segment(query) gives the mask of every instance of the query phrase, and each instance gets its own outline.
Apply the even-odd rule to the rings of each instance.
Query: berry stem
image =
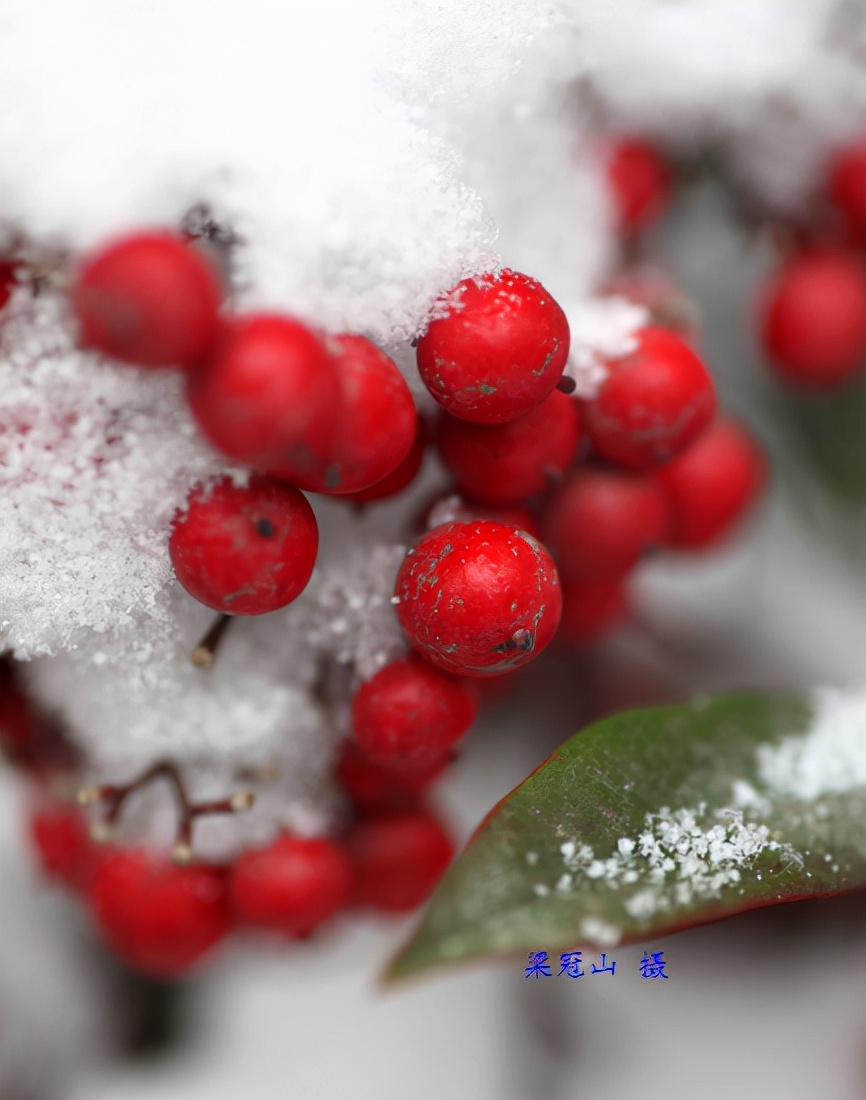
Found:
[[[575,379],[566,375],[562,375],[558,381],[555,388],[559,391],[567,395],[572,394],[575,390],[577,385]]]
[[[191,663],[200,669],[208,669],[212,667],[223,636],[233,618],[227,614],[218,614],[207,631],[194,648],[190,656]]]
[[[241,812],[251,808],[255,800],[254,792],[243,790],[223,799],[195,803],[190,801],[178,768],[171,761],[162,761],[145,770],[138,778],[127,784],[83,787],[78,791],[79,804],[87,805],[99,802],[105,806],[104,816],[94,829],[94,839],[107,839],[112,835],[126,801],[132,794],[158,779],[166,779],[172,787],[178,804],[179,820],[175,843],[172,848],[172,857],[176,863],[188,863],[192,857],[192,827],[196,818],[206,815]]]

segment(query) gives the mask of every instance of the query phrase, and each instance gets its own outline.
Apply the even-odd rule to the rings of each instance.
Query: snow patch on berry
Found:
[[[605,360],[625,355],[637,348],[636,332],[649,323],[649,313],[645,308],[620,297],[614,296],[588,299],[579,303],[563,305],[568,320],[571,336],[569,356],[563,374],[575,382],[574,396],[590,401],[597,395],[607,376]]]

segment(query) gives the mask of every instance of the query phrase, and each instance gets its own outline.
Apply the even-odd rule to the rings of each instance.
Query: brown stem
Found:
[[[202,669],[210,669],[213,664],[222,639],[233,617],[226,614],[220,614],[214,620],[206,633],[201,639],[191,653],[190,659],[195,666]]]
[[[82,788],[78,794],[78,802],[84,805],[100,802],[105,805],[105,812],[102,820],[94,830],[94,839],[107,839],[112,835],[124,805],[131,795],[155,780],[166,779],[172,787],[178,805],[179,819],[175,842],[172,848],[172,858],[179,863],[188,863],[192,856],[192,826],[197,817],[215,814],[241,812],[251,808],[254,803],[255,797],[252,791],[240,791],[224,799],[194,803],[189,800],[182,778],[176,766],[167,760],[153,765],[129,784]]]

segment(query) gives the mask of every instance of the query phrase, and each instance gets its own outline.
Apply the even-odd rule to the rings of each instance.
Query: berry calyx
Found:
[[[343,494],[368,489],[393,472],[408,455],[416,436],[417,415],[410,390],[394,361],[368,339],[356,335],[341,335],[329,339],[327,345],[337,368],[341,398],[341,417],[330,460],[322,478],[303,480],[300,487],[328,493]]]
[[[584,404],[582,420],[595,450],[611,462],[637,470],[648,469],[675,456],[704,431],[715,415],[717,403],[711,376],[695,352],[671,331],[648,326],[637,334],[638,346],[634,351],[606,363],[609,373],[596,397]]]
[[[670,522],[666,540],[668,545],[688,549],[698,549],[719,541],[735,526],[758,496],[766,480],[766,463],[760,446],[742,426],[732,419],[722,419],[715,424],[680,456],[654,473],[654,479],[668,498]]]
[[[548,488],[553,480],[563,474],[576,452],[580,430],[576,403],[563,393],[555,392],[524,417],[504,425],[479,425],[460,420],[443,413],[437,422],[436,441],[441,458],[454,477],[460,490],[479,501],[492,504],[517,502]]]
[[[627,137],[614,142],[607,151],[606,172],[614,202],[616,221],[620,233],[626,236],[633,236],[647,228],[661,216],[670,201],[673,188],[673,177],[669,164],[656,147],[641,138]]]
[[[82,261],[71,289],[72,306],[79,322],[81,343],[116,359],[146,367],[190,367],[209,349],[217,334],[221,291],[216,272],[201,251],[188,246],[182,237],[163,232],[140,233],[112,241]]]
[[[843,252],[815,250],[798,254],[786,263],[765,285],[760,302],[760,333],[764,349],[777,374],[790,382],[815,389],[832,387],[847,381],[866,360],[866,266],[858,259]]]
[[[468,685],[434,668],[417,657],[410,656],[388,664],[359,688],[352,702],[352,725],[355,739],[372,761],[393,767],[430,765],[440,759],[467,731],[474,721],[478,707],[477,697]]]
[[[661,544],[666,533],[668,522],[667,500],[657,484],[646,476],[615,470],[584,468],[571,474],[567,480],[553,495],[546,508],[543,523],[543,540],[553,553],[563,581],[584,582],[617,581],[628,573],[648,549]]]
[[[462,281],[452,293],[447,316],[432,321],[417,346],[417,361],[422,380],[434,398],[453,416],[479,424],[504,424],[528,413],[554,390],[565,366],[569,349],[569,326],[563,311],[543,286],[527,276],[504,268],[498,276],[489,274]]]
[[[353,874],[349,859],[341,847],[326,838],[305,838],[285,834],[263,848],[244,852],[237,858],[228,875],[227,888],[233,912],[240,923],[292,937],[306,937],[344,906],[349,899]]]
[[[103,858],[95,872],[89,895],[89,901],[97,926],[110,947],[132,968],[155,977],[177,977],[187,972],[222,940],[232,925],[226,898],[225,877],[220,868],[204,865],[177,866],[163,856],[144,849],[118,850]]]
[[[77,890],[83,890],[89,885],[102,853],[92,842],[86,818],[77,805],[47,799],[39,802],[32,810],[29,821],[29,834],[45,876],[63,883]]]
[[[495,676],[527,664],[547,646],[555,633],[561,611],[561,594],[555,564],[546,549],[526,532],[493,521],[443,524],[421,538],[414,549],[409,551],[398,573],[395,594],[398,618],[413,647],[430,663],[446,671],[465,676]]]
[[[852,244],[866,245],[866,133],[857,140],[838,150],[831,162],[828,173],[827,190],[831,202],[843,218]]]
[[[452,858],[454,845],[440,823],[427,811],[420,809],[412,811],[381,813],[357,822],[347,840],[347,848],[356,872],[353,900],[355,904],[389,912],[406,912],[415,908],[427,899]]]
[[[307,325],[289,317],[264,313],[234,318],[223,326],[211,353],[187,379],[187,399],[202,432],[217,449],[266,473],[272,469],[287,481],[324,480],[339,421],[339,382],[336,366],[323,341]]]
[[[190,494],[185,510],[176,514],[169,541],[169,552],[178,580],[194,598],[215,610],[236,615],[260,615],[285,606],[297,597],[307,585],[315,563],[318,545],[318,529],[313,511],[303,494],[292,486],[266,478],[254,477],[246,487],[235,486],[228,477],[209,485],[198,484]]]

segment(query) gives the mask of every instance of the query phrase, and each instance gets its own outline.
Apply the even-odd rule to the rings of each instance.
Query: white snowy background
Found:
[[[4,1],[0,5],[0,237],[7,248],[21,239],[48,281],[37,302],[19,290],[0,333],[0,642],[24,659],[30,688],[69,723],[99,779],[121,779],[171,748],[198,798],[222,795],[239,766],[277,765],[280,782],[249,817],[202,826],[196,840],[212,855],[269,835],[280,820],[315,833],[333,812],[326,779],[336,734],[308,693],[322,651],[354,659],[368,675],[399,645],[387,600],[410,505],[400,502],[357,521],[336,505],[321,505],[322,555],[310,590],[296,605],[263,620],[235,625],[212,677],[190,667],[186,656],[211,618],[174,583],[164,541],[171,516],[195,480],[225,468],[192,427],[177,379],[119,367],[76,349],[62,294],[72,256],[118,230],[180,223],[200,203],[231,233],[232,306],[283,309],[327,328],[359,330],[387,345],[412,375],[408,341],[422,329],[436,298],[462,277],[504,263],[538,277],[570,313],[577,373],[592,371],[593,349],[614,349],[642,319],[636,310],[592,301],[615,262],[612,215],[593,141],[598,130],[639,130],[686,157],[710,149],[749,207],[780,216],[808,202],[829,149],[862,127],[866,113],[866,5],[858,0],[635,0],[303,3]],[[791,937],[788,952],[762,952],[760,922],[686,933],[664,944],[675,975],[658,996],[630,982],[545,1007],[508,964],[380,998],[371,979],[399,939],[399,926],[349,925],[287,957],[236,949],[201,982],[198,1042],[163,1067],[113,1070],[100,1056],[106,1006],[70,932],[75,919],[30,880],[17,838],[20,791],[3,777],[2,1081],[42,1080],[32,1096],[307,1097],[709,1096],[709,1081],[743,1097],[863,1096],[865,947],[830,921]],[[739,686],[861,685],[866,679],[864,572],[806,529],[781,481],[770,505],[734,545],[698,562],[668,557],[644,569],[638,588],[638,622],[603,648],[578,696],[571,668],[540,674],[536,694],[484,722],[442,796],[463,834],[617,683],[634,699]],[[658,240],[683,287],[703,308],[707,357],[728,407],[744,415],[772,446],[773,426],[760,421],[763,382],[747,326],[751,291],[770,254],[745,236],[713,189],[693,187]],[[147,828],[166,827],[157,805]],[[733,1048],[737,1064],[715,1070]]]

